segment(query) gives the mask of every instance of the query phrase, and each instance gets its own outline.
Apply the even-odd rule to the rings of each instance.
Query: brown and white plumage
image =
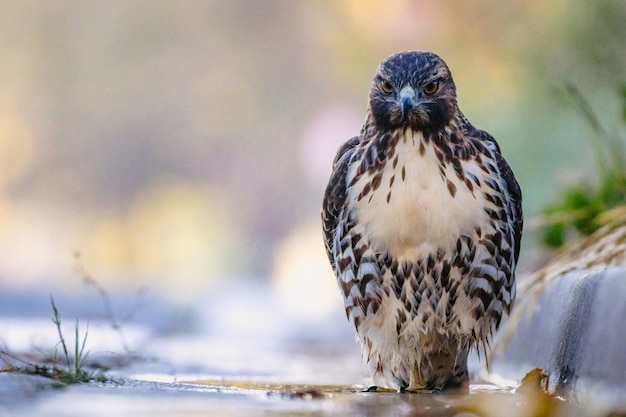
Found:
[[[472,347],[485,350],[503,315],[509,313],[515,297],[514,273],[519,251],[522,225],[521,191],[494,138],[471,125],[458,109],[454,82],[444,61],[433,53],[409,51],[392,55],[380,64],[370,91],[367,118],[359,136],[352,138],[339,149],[324,198],[322,216],[325,246],[343,296],[347,317],[355,327],[365,362],[376,384],[401,390],[441,389],[467,385],[467,354]]]

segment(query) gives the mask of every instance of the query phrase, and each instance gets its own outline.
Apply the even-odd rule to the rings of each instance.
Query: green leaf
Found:
[[[567,227],[564,223],[561,222],[550,225],[545,228],[542,240],[543,244],[549,248],[556,249],[560,247],[564,244],[566,235]]]

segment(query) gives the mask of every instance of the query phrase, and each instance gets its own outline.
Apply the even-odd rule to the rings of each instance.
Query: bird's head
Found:
[[[370,114],[376,126],[384,130],[388,130],[400,128],[409,128],[422,131],[439,129],[447,125],[456,112],[457,106],[455,85],[450,72],[444,61],[435,54],[429,52],[411,51],[397,53],[387,58],[379,65],[370,91],[369,100]]]

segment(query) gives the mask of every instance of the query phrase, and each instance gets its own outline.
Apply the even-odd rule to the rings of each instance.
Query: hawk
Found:
[[[515,297],[515,269],[519,253],[523,221],[520,188],[495,139],[486,132],[475,128],[458,109],[455,85],[448,67],[440,57],[430,52],[406,51],[391,55],[379,65],[370,90],[366,119],[360,133],[341,146],[333,163],[333,170],[323,199],[322,222],[326,250],[343,296],[346,315],[356,330],[364,361],[377,386],[416,392],[468,387],[467,355],[472,348],[487,354],[491,338],[504,316],[510,313]]]

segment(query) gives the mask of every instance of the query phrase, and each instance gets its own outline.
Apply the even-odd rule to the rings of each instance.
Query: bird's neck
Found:
[[[394,146],[401,137],[421,136],[426,144],[431,143],[443,150],[458,146],[468,145],[465,133],[469,131],[475,130],[462,113],[457,109],[454,116],[446,125],[435,128],[409,126],[411,125],[401,126],[391,129],[379,126],[374,119],[370,111],[361,131],[361,137],[364,145],[369,147]]]

